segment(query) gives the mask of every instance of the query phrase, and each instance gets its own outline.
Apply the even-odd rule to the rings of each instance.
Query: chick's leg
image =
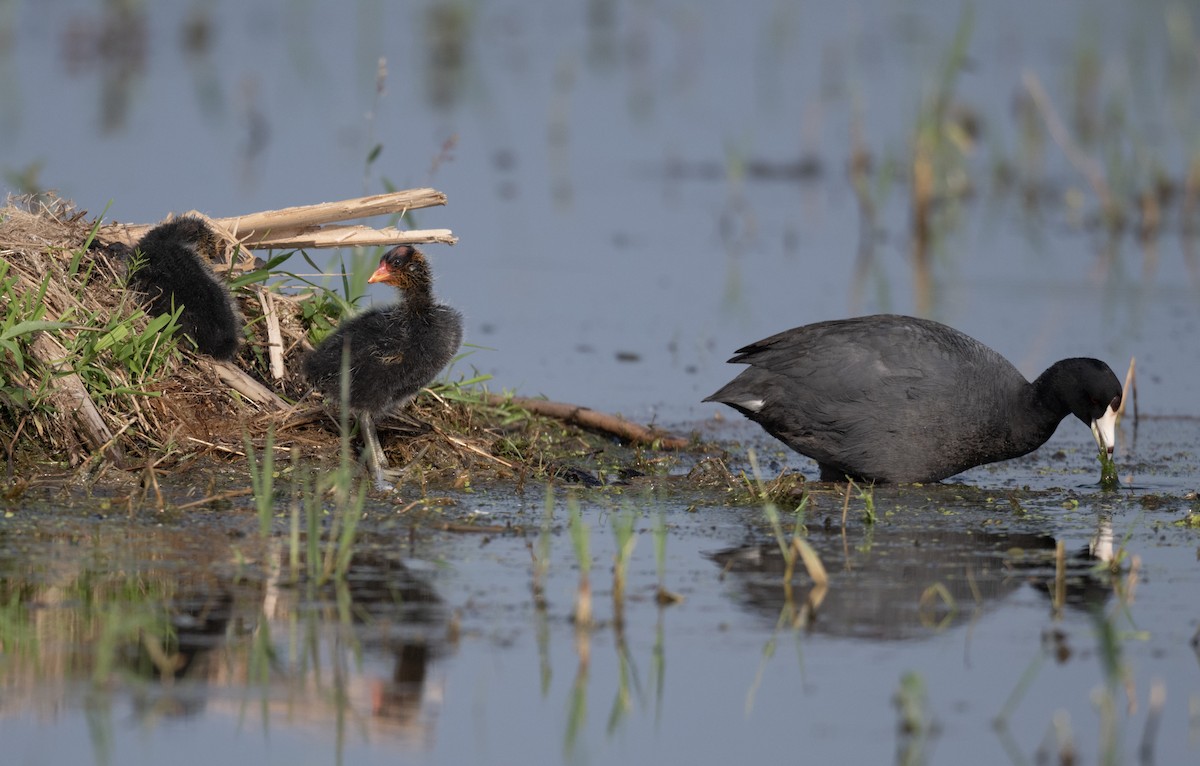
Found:
[[[359,423],[364,443],[364,456],[374,479],[376,489],[380,491],[389,491],[393,489],[392,484],[385,479],[385,471],[388,467],[388,461],[379,440],[372,416],[365,412],[360,415]]]

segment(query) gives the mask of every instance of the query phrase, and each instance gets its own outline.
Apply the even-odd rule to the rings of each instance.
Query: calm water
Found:
[[[579,573],[560,489],[543,547],[544,499],[541,487],[457,495],[447,517],[512,531],[474,534],[428,531],[384,504],[371,505],[345,588],[290,585],[284,542],[260,540],[251,512],[227,508],[131,521],[123,513],[36,506],[6,518],[0,531],[0,634],[4,639],[0,727],[9,763],[392,763],[729,762],[753,753],[777,759],[802,748],[814,758],[853,763],[1029,763],[1044,755],[1056,764],[1065,741],[1083,763],[1186,763],[1200,751],[1200,663],[1196,651],[1196,536],[1173,525],[1196,502],[1168,492],[1096,492],[1085,442],[1057,441],[1066,454],[1050,468],[1021,464],[967,475],[972,484],[876,491],[877,523],[865,524],[862,501],[853,498],[843,533],[840,497],[817,495],[809,514],[810,540],[830,571],[830,587],[814,615],[802,616],[812,584],[801,574],[793,580],[794,602],[786,601],[777,546],[759,512],[644,485],[577,496],[590,536],[595,629],[581,634],[571,622]],[[1158,424],[1147,431],[1165,450],[1143,456],[1163,471],[1162,484],[1179,486],[1195,474],[1196,425]],[[630,512],[637,516],[621,630],[612,603],[613,520]],[[663,584],[685,600],[668,608],[656,606],[657,567],[653,528],[667,524]],[[1106,544],[1124,552],[1123,574],[1113,579],[1086,556]],[[1065,606],[1054,607],[1054,545],[1061,540],[1066,551]],[[547,561],[545,609],[534,604],[531,548]],[[165,644],[169,683],[146,649],[170,625],[177,641]],[[903,717],[896,699],[907,685],[912,691]]]
[[[1037,74],[1064,119],[1123,194],[1146,188],[1155,171],[1182,180],[1198,131],[1194,19],[1173,3],[977,3],[954,102],[977,115],[984,129],[963,165],[977,193],[948,215],[934,242],[928,285],[914,271],[906,163],[923,107],[933,96],[965,7],[957,3],[626,2],[216,3],[145,4],[124,17],[106,3],[54,1],[0,4],[0,169],[10,190],[31,179],[115,220],[149,222],[189,208],[220,216],[430,184],[450,195],[447,208],[419,212],[420,225],[455,229],[456,248],[432,248],[441,296],[463,309],[476,350],[460,367],[493,374],[495,385],[672,424],[695,424],[718,409],[698,402],[736,372],[723,362],[737,346],[797,324],[876,310],[928,314],[982,339],[1032,376],[1061,356],[1098,355],[1119,369],[1138,357],[1140,411],[1150,414],[1118,453],[1126,490],[1097,494],[1086,432],[1071,422],[1036,456],[961,477],[979,491],[939,487],[878,494],[880,522],[868,528],[855,513],[843,539],[839,504],[827,501],[810,522],[814,545],[832,570],[831,590],[810,627],[792,628],[774,564],[754,557],[773,541],[756,510],[634,490],[581,498],[592,535],[597,618],[585,664],[570,617],[578,574],[561,507],[555,519],[546,611],[533,606],[529,542],[536,542],[543,495],[476,491],[450,511],[534,531],[488,536],[412,531],[390,506],[374,506],[350,588],[306,593],[278,574],[285,553],[262,542],[242,509],[130,521],[96,501],[20,509],[1,522],[0,731],[10,763],[387,763],[732,762],[753,755],[845,762],[1028,763],[1072,741],[1082,762],[1192,763],[1200,752],[1197,533],[1173,525],[1191,506],[1197,468],[1194,390],[1200,271],[1173,204],[1152,247],[1089,225],[1097,207],[1091,190],[1050,137],[1023,129],[1024,73]],[[1073,559],[1067,607],[1056,612],[1048,595],[1055,540],[1074,555],[1107,530],[1129,554],[1120,588]],[[640,513],[623,634],[611,625],[611,517],[629,507]],[[164,685],[135,637],[170,625],[193,660]],[[856,134],[873,159],[877,217],[867,229],[847,172]],[[660,513],[669,527],[665,583],[686,601],[658,609],[652,528]],[[896,696],[907,673],[919,680],[918,735],[901,734]],[[1036,204],[993,181],[1000,164],[1035,168]],[[1138,755],[1158,680],[1167,692],[1150,756]],[[813,467],[764,444],[773,466]],[[1088,142],[1089,115],[1111,128]]]

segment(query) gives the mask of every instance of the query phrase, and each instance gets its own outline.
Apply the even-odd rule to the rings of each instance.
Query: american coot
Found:
[[[1047,441],[1064,417],[1071,413],[1090,426],[1099,447],[1111,455],[1122,388],[1112,369],[1098,359],[1076,358],[1058,361],[1030,384],[1008,360],[967,335],[934,321],[895,315],[877,315],[814,324],[786,331],[739,349],[730,362],[751,365],[728,384],[704,400],[730,405],[798,452],[818,461],[822,481],[853,479],[883,482],[934,482],[979,465],[1026,455]]]
[[[400,303],[382,308],[373,308],[344,323],[303,360],[304,376],[330,400],[338,401],[343,348],[347,349],[350,381],[349,406],[357,413],[364,440],[364,450],[378,488],[387,489],[382,470],[388,466],[373,423],[373,416],[381,417],[406,403],[451,361],[462,341],[462,315],[452,307],[435,303],[432,291],[432,278],[428,264],[421,252],[407,244],[386,252],[368,282],[390,284],[398,288],[402,299]]]
[[[160,315],[183,307],[178,320],[179,327],[194,341],[198,350],[218,359],[229,360],[236,354],[242,324],[226,285],[213,273],[209,263],[219,253],[220,241],[217,235],[202,219],[193,216],[179,218],[151,229],[136,245],[135,266],[128,279],[129,286],[147,296],[151,314]]]

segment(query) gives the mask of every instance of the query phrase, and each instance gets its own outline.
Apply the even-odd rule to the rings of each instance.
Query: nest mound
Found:
[[[5,444],[10,464],[17,458],[62,461],[77,467],[99,456],[121,467],[212,448],[265,427],[263,415],[274,409],[260,390],[257,399],[231,391],[214,361],[188,351],[186,339],[159,334],[138,295],[126,288],[126,262],[94,237],[98,223],[60,198],[41,197],[10,200],[0,213],[0,373],[0,431],[9,434]],[[267,324],[264,319],[266,287],[256,284],[234,290],[237,303],[246,320],[246,336],[235,365],[265,389],[293,398],[304,394],[291,374],[266,384]],[[306,347],[306,332],[296,300],[272,293],[276,323],[284,340],[284,354],[297,354]],[[254,258],[243,251],[227,265],[233,273],[253,268]]]
[[[162,334],[155,317],[147,315],[140,296],[127,288],[125,258],[101,240],[120,240],[65,200],[47,196],[10,200],[0,212],[0,432],[10,477],[47,462],[87,469],[110,466],[129,469],[171,470],[200,457],[244,458],[246,440],[261,448],[267,441],[295,457],[335,459],[341,443],[337,413],[299,378],[300,356],[311,347],[308,336],[316,288],[282,293],[278,285],[266,286],[267,270],[218,223],[213,228],[228,238],[227,262],[213,266],[216,273],[236,277],[231,291],[245,320],[245,338],[233,363],[219,362],[190,350],[188,339]],[[440,384],[416,399],[408,413],[430,427],[414,435],[409,418],[378,423],[387,452],[400,464],[421,472],[421,481],[440,476],[462,482],[462,472],[484,468],[517,477],[553,470],[566,455],[594,455],[613,439],[593,439],[590,432],[543,417],[509,398],[492,395],[475,385]],[[619,434],[635,441],[662,439],[660,434],[635,434]],[[568,407],[571,416],[596,412]]]

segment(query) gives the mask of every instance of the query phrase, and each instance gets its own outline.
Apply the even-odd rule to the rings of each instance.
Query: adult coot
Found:
[[[178,325],[195,343],[198,350],[218,359],[229,360],[236,354],[242,324],[226,286],[213,272],[209,264],[219,253],[220,239],[202,218],[182,217],[153,228],[137,243],[128,280],[129,286],[147,295],[150,312],[155,315],[171,312],[182,305]]]
[[[799,453],[817,460],[822,481],[852,479],[882,482],[934,482],[979,465],[1026,455],[1047,441],[1065,416],[1072,413],[1090,427],[1100,449],[1112,454],[1116,414],[1123,393],[1117,377],[1103,361],[1076,357],[1055,363],[1030,384],[1008,360],[967,335],[934,321],[895,315],[876,315],[814,324],[789,330],[739,349],[730,362],[751,365],[728,384],[704,400],[729,404]]]
[[[303,360],[304,376],[329,399],[338,401],[343,352],[347,354],[349,381],[349,406],[357,414],[364,441],[364,450],[378,488],[388,488],[382,471],[388,466],[373,423],[373,417],[380,417],[405,404],[449,363],[460,346],[462,338],[462,315],[453,308],[435,302],[432,292],[432,276],[427,262],[421,252],[406,244],[386,252],[368,282],[390,284],[398,288],[402,299],[398,304],[371,309],[344,323]]]

